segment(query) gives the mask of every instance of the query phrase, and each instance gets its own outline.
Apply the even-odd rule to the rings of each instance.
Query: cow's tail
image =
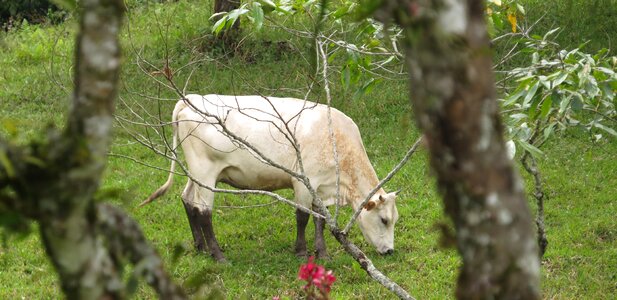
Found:
[[[173,159],[171,159],[171,164],[169,173],[167,181],[138,206],[141,207],[146,205],[160,197],[164,195],[173,184],[173,180],[176,163],[177,156],[176,155],[176,151],[178,144],[178,129],[177,116],[180,110],[187,106],[183,101],[179,101],[176,105],[172,115],[172,129],[173,133],[172,142],[172,153]]]

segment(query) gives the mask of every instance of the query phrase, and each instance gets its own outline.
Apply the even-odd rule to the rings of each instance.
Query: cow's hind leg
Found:
[[[328,258],[328,257],[323,231],[324,233],[325,221],[324,219],[313,216],[313,219],[315,227],[315,244],[316,254],[317,258],[323,258],[321,259]]]
[[[224,262],[226,261],[223,255],[218,242],[214,233],[212,219],[212,211],[214,199],[214,193],[206,188],[200,187],[196,187],[195,196],[196,197],[195,206],[199,209],[198,222],[211,255],[219,262]],[[215,180],[205,180],[201,182],[210,187],[215,187]]]
[[[204,210],[200,220],[201,220],[202,231],[203,231],[208,247],[212,256],[219,262],[226,262],[214,233],[213,229],[212,220],[212,208],[207,208],[209,209]]]
[[[310,216],[309,214],[298,209],[296,209],[297,236],[296,237],[295,254],[299,257],[307,257],[307,249],[305,235],[305,230]]]
[[[183,205],[185,209],[191,230],[194,240],[194,245],[197,250],[203,252],[207,251],[206,247],[206,243],[201,229],[200,222],[200,218],[201,214],[198,208],[193,205],[193,196],[194,198],[193,189],[194,185],[192,181],[189,180],[182,194]]]

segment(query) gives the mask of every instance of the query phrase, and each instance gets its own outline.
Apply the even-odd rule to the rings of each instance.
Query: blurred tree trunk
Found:
[[[111,139],[113,105],[117,92],[120,64],[120,48],[118,39],[124,11],[124,0],[83,0],[79,2],[82,8],[79,34],[77,40],[74,83],[75,87],[66,129],[62,132],[50,129],[45,142],[34,142],[28,147],[18,147],[0,139],[0,206],[37,221],[46,251],[59,275],[63,291],[68,299],[113,299],[126,297],[126,293],[122,280],[122,265],[125,260],[143,266],[139,271],[164,299],[184,299],[184,293],[170,281],[157,254],[147,243],[137,224],[119,209],[94,202],[94,194],[97,190],[106,162],[107,154]]]
[[[229,29],[225,30],[216,37],[221,42],[226,46],[230,46],[234,44],[239,33],[240,23],[239,18]],[[228,12],[235,9],[239,8],[240,0],[214,0],[214,13],[224,12]],[[215,22],[219,19],[215,19],[214,22]]]
[[[456,295],[461,299],[536,299],[540,298],[539,283],[539,260],[531,216],[524,194],[522,183],[505,151],[495,92],[490,47],[484,20],[484,0],[385,0],[379,10],[375,12],[376,17],[386,22],[394,19],[405,31],[406,62],[410,76],[411,98],[418,125],[424,133],[430,153],[430,162],[436,176],[439,189],[444,199],[446,214],[452,219],[455,226],[457,247],[463,263],[459,277]]]

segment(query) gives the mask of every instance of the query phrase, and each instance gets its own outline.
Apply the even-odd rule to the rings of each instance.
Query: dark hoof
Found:
[[[296,250],[295,254],[296,256],[297,257],[301,258],[305,258],[309,255],[307,255],[307,251],[305,250]]]
[[[215,258],[216,262],[220,264],[228,264],[229,262],[223,257],[221,258]]]
[[[222,253],[218,252],[219,253],[211,253],[211,256],[219,263],[226,263],[227,261]]]
[[[330,257],[327,252],[323,251],[324,252],[318,251],[316,251],[316,258],[318,259],[329,260],[330,258]]]
[[[202,244],[195,244],[195,247],[196,251],[206,253],[208,253],[208,250],[206,246]]]

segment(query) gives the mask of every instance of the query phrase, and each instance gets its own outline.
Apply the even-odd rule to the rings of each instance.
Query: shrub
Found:
[[[65,13],[58,7],[49,0],[23,0],[19,1],[11,0],[0,0],[0,23],[3,28],[10,28],[14,23],[19,22],[24,19],[31,23],[41,23],[47,21],[51,17],[52,24],[59,21]]]

